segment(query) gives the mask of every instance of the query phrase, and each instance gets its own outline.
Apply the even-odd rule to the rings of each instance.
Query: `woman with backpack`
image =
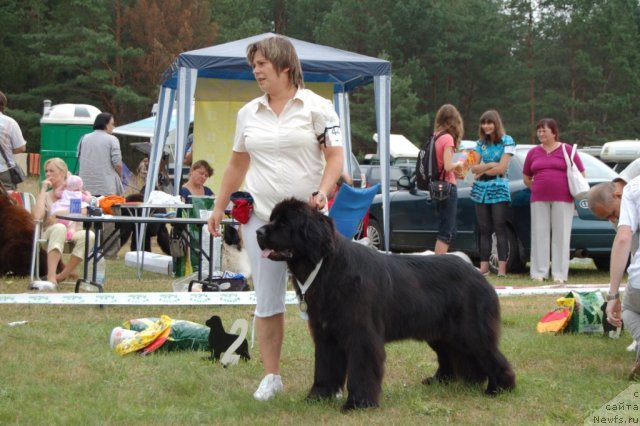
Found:
[[[463,162],[453,162],[453,156],[459,145],[464,132],[462,118],[456,107],[450,104],[445,104],[440,107],[436,115],[434,128],[435,150],[440,179],[451,184],[449,195],[446,199],[436,200],[440,221],[436,244],[434,250],[435,254],[446,254],[456,234],[457,189],[456,184],[456,176],[461,174],[463,170]]]
[[[480,233],[480,272],[486,275],[489,271],[489,262],[492,245],[492,233],[496,233],[498,257],[498,277],[505,277],[508,252],[508,240],[506,218],[509,204],[511,200],[507,175],[507,171],[510,160],[515,153],[515,143],[511,136],[506,135],[501,119],[497,111],[489,109],[480,116],[479,137],[475,149],[481,159],[481,163],[471,167],[475,180],[471,192],[471,198],[475,203],[477,222]]]

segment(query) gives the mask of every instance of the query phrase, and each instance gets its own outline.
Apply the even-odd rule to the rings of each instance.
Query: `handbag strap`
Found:
[[[431,176],[432,174],[432,163],[431,159],[434,158],[431,156],[435,155],[435,148],[436,142],[443,134],[448,133],[445,131],[441,131],[440,133],[434,134],[433,138],[433,142],[431,143],[430,150],[429,158],[430,160],[428,163],[428,175]],[[439,180],[444,180],[445,173],[444,172],[444,165],[443,163],[443,168],[440,174],[439,174],[441,179]]]
[[[7,155],[5,152],[4,147],[0,145],[0,152],[2,155],[2,156],[4,159],[8,169],[12,167]]]
[[[573,163],[573,158],[575,154],[575,150],[572,150],[572,152],[571,159],[569,156],[566,149],[566,144],[563,143],[562,149],[566,164],[568,170],[569,169],[572,167]],[[575,145],[574,143],[574,147],[575,149]]]

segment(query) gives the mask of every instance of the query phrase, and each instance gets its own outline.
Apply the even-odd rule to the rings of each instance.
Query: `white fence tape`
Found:
[[[254,305],[256,301],[254,291],[242,292],[162,292],[120,293],[38,293],[0,294],[0,304],[44,304],[67,305]],[[568,285],[561,287],[504,287],[495,289],[499,296],[518,296],[564,294],[573,290],[578,291],[583,290],[608,292],[608,285]],[[297,298],[294,291],[287,291],[285,298],[285,304],[298,304]]]

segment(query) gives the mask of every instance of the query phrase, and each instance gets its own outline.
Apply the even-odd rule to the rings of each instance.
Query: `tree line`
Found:
[[[391,133],[401,133],[418,145],[430,133],[435,113],[444,102],[456,105],[465,119],[465,139],[476,139],[480,113],[491,108],[500,111],[508,133],[519,143],[535,143],[535,122],[546,116],[558,120],[562,140],[587,146],[611,140],[640,137],[640,4],[639,0],[402,0],[395,2],[381,0],[4,0],[0,5],[0,89],[9,96],[8,114],[19,120],[29,144],[29,151],[39,151],[39,123],[44,98],[54,103],[87,103],[114,113],[119,124],[147,117],[157,96],[160,77],[180,52],[222,43],[270,31],[299,39],[389,60],[392,64]],[[374,151],[375,116],[372,85],[351,93],[353,150],[359,155]]]

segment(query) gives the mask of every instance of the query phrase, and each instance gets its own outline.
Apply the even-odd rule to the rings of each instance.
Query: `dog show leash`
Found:
[[[306,292],[313,282],[317,275],[323,262],[323,259],[320,260],[315,267],[311,272],[303,284],[296,278],[296,281],[300,289],[301,297],[300,295],[299,305],[300,315],[303,320],[308,320],[307,309],[307,304],[304,298]]]

